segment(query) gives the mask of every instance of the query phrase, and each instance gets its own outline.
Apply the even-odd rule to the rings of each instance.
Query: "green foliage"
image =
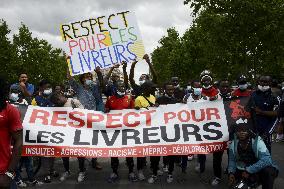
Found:
[[[186,0],[185,4],[193,9],[193,13],[195,19],[192,25],[178,41],[181,45],[175,49],[168,51],[169,47],[165,48],[163,42],[153,53],[153,63],[163,77],[161,81],[174,75],[180,76],[185,83],[190,79],[198,78],[200,72],[204,69],[211,69],[217,79],[227,77],[232,80],[236,78],[241,72],[255,78],[259,74],[266,73],[279,78],[284,76],[284,5],[284,0],[273,0],[269,1],[263,0],[245,0],[241,1],[223,0]],[[174,63],[176,69],[165,70],[164,61],[174,59],[178,61],[170,63],[169,68]],[[177,43],[176,39],[172,37],[168,31],[168,36],[161,39],[175,40],[166,44]],[[182,70],[177,73],[176,70]]]
[[[29,82],[37,85],[41,79],[46,79],[50,81],[55,84],[63,83],[66,78],[67,65],[61,49],[54,48],[45,40],[39,39],[32,36],[32,34],[26,26],[22,24],[19,30],[18,34],[14,35],[12,42],[8,39],[9,30],[6,22],[2,20],[0,23],[0,54],[1,70],[5,70],[3,73],[7,79],[11,83],[18,81],[18,74],[23,71],[28,73],[29,78]]]

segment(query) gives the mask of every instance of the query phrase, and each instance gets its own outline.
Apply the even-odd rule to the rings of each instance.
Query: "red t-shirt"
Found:
[[[134,107],[134,100],[130,97],[126,95],[125,96],[121,98],[115,97],[117,96],[111,96],[106,102],[106,106],[105,104],[106,109],[113,110],[131,109],[135,108]]]
[[[241,97],[247,97],[251,96],[252,91],[250,90],[241,91],[240,89],[237,89],[233,91],[232,96]]]
[[[205,96],[211,98],[209,97],[214,97],[218,95],[219,92],[216,88],[212,87],[208,89],[204,89],[203,87],[202,92],[202,96]]]
[[[6,172],[8,168],[10,161],[12,153],[11,147],[11,143],[12,137],[11,133],[20,130],[22,130],[22,125],[21,120],[20,113],[17,108],[9,104],[7,104],[6,108],[0,112],[0,174],[2,174]]]

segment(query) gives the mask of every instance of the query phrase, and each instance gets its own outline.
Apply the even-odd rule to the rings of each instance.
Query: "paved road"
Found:
[[[98,171],[93,169],[89,166],[87,172],[87,178],[85,182],[79,184],[76,182],[77,176],[77,163],[75,159],[71,162],[71,169],[73,172],[72,176],[63,182],[59,182],[56,178],[52,183],[37,187],[44,189],[111,189],[142,189],[186,189],[190,188],[199,189],[203,189],[212,188],[206,181],[212,178],[213,173],[212,166],[212,155],[208,155],[207,159],[207,163],[205,175],[205,182],[200,182],[198,175],[194,171],[194,167],[196,163],[196,158],[188,164],[187,174],[185,175],[181,174],[181,169],[176,167],[174,177],[175,179],[173,183],[169,184],[166,183],[166,174],[160,177],[158,181],[154,184],[148,184],[145,180],[144,182],[130,183],[127,178],[128,171],[123,159],[120,160],[120,164],[119,173],[121,178],[117,183],[113,184],[107,183],[106,179],[109,175],[111,171],[110,166],[110,162],[109,158],[99,159],[100,162],[103,166],[103,170]],[[276,161],[280,168],[284,168],[284,143],[274,143],[272,148],[274,161]],[[279,176],[275,182],[275,189],[282,189],[284,186],[284,173],[280,171]],[[223,175],[223,180],[221,184],[217,188],[222,188],[227,189],[227,176]],[[63,166],[60,160],[56,164],[56,169],[62,172],[63,170]],[[145,175],[150,176],[149,167],[149,159],[148,161],[148,165],[145,171]],[[227,158],[227,154],[224,154],[223,167],[226,167]]]

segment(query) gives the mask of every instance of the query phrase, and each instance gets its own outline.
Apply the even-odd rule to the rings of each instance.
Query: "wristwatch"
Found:
[[[12,172],[9,171],[5,172],[5,174],[6,175],[13,180],[15,177],[15,172]]]

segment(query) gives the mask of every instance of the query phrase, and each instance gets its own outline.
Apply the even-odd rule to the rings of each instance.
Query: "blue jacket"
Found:
[[[75,91],[79,101],[83,105],[85,109],[97,111],[104,111],[104,106],[103,102],[102,97],[99,90],[99,85],[97,84],[92,84],[89,89],[84,89],[83,85],[79,84],[72,78],[69,82],[69,83],[73,89]]]
[[[253,174],[258,172],[264,168],[268,166],[272,166],[278,169],[278,168],[272,161],[271,155],[270,154],[266,147],[266,146],[260,136],[258,136],[254,139],[252,141],[252,148],[258,161],[255,163],[247,167],[240,161],[238,160],[239,156],[238,151],[237,149],[239,140],[237,138],[235,134],[234,139],[229,147],[229,159],[228,172],[231,173],[235,173],[236,169],[243,170],[247,171],[248,173]]]

